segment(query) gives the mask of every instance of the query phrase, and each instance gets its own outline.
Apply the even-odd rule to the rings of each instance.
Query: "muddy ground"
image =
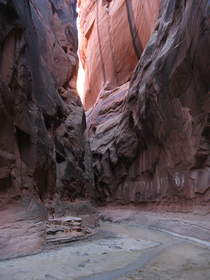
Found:
[[[62,247],[50,249],[46,247],[45,251],[39,254],[0,262],[0,280],[109,280],[200,280],[210,280],[210,215],[203,216],[194,214],[142,212],[137,210],[117,209],[101,209],[101,225],[97,234],[86,240],[70,243]]]

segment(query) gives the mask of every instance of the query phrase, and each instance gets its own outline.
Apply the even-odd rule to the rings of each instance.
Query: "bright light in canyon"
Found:
[[[77,80],[77,90],[83,104],[84,98],[84,88],[85,76],[85,72],[81,62],[79,51],[78,50],[79,62],[79,66]],[[77,7],[78,16],[77,19],[77,23],[78,35],[79,47],[80,45],[82,38],[82,34],[80,29],[79,20],[79,8]],[[79,49],[81,48],[77,48]]]
[[[84,88],[85,76],[85,72],[81,63],[81,60],[79,63],[78,75],[77,80],[77,90],[83,104],[84,98]]]

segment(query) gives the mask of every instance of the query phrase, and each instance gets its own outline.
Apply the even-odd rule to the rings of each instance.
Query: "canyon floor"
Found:
[[[6,280],[104,280],[167,280],[171,279],[176,280],[210,280],[210,215],[197,213],[192,214],[174,213],[146,212],[133,209],[115,209],[101,209],[101,224],[96,234],[88,239],[63,245],[61,247],[47,248],[41,253],[36,255],[13,259],[0,262],[0,280]]]

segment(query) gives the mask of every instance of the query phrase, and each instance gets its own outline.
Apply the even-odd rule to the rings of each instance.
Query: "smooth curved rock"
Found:
[[[154,32],[143,53],[132,77],[128,91],[125,95],[124,101],[117,104],[117,97],[110,106],[110,95],[103,91],[93,109],[87,113],[89,134],[91,138],[91,148],[93,152],[94,168],[96,183],[97,200],[105,202],[157,204],[169,205],[170,209],[174,208],[184,210],[190,209],[194,206],[201,205],[209,209],[210,191],[210,135],[209,124],[210,102],[209,96],[210,84],[209,67],[210,63],[209,56],[210,37],[209,32],[210,28],[209,17],[209,1],[205,0],[199,1],[170,0],[162,1],[160,15]],[[116,112],[117,120],[112,114]]]
[[[109,1],[105,0],[91,1],[93,0],[84,1],[80,0],[78,3],[80,10],[80,26],[82,34],[80,50],[80,55],[85,72],[84,99],[84,106],[86,110],[91,108],[94,104],[101,90],[111,90],[127,82],[130,78],[145,46],[154,28],[155,21],[158,14],[160,0],[146,0],[142,1],[136,0],[127,0]]]

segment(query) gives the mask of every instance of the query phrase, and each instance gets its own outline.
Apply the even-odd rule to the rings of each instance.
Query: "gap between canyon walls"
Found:
[[[1,249],[0,258],[7,258],[39,252],[46,244],[46,222],[48,213],[63,216],[92,211],[91,206],[84,205],[81,199],[93,199],[99,203],[118,203],[125,204],[165,206],[173,210],[186,210],[199,206],[209,211],[210,191],[210,146],[209,117],[210,107],[209,96],[210,82],[208,69],[209,61],[209,1],[162,0],[159,19],[160,0],[129,0],[95,1],[89,0],[79,1],[82,38],[80,49],[81,62],[86,72],[84,87],[84,106],[87,111],[86,116],[76,90],[76,77],[78,66],[75,0],[25,0],[21,1],[9,0],[0,0],[0,130],[0,229],[1,233],[0,244]]]
[[[172,209],[186,210],[199,206],[209,210],[210,190],[210,161],[209,114],[210,110],[208,90],[210,78],[206,66],[205,60],[209,62],[206,46],[209,46],[209,1],[205,0],[196,2],[182,0],[142,1],[133,0],[107,1],[79,1],[80,15],[80,25],[82,36],[80,47],[80,55],[82,64],[85,70],[84,103],[86,111],[87,129],[91,147],[95,184],[96,201],[106,203],[133,203],[139,205],[159,205],[168,207]]]

